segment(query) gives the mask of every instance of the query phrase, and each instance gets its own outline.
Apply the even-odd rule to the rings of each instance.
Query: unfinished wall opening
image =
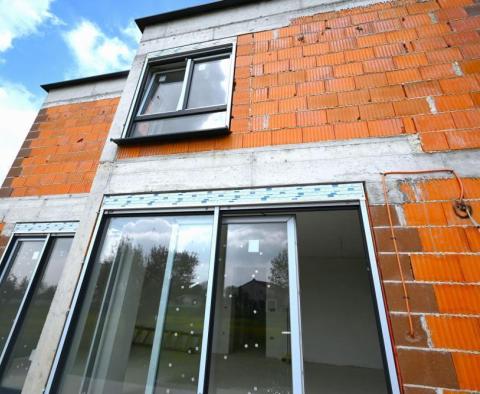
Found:
[[[374,293],[359,208],[353,206],[348,208],[299,209],[224,211],[217,207],[213,212],[197,216],[191,213],[107,215],[86,273],[84,285],[60,359],[53,391],[65,393],[76,392],[96,393],[236,394],[253,393],[310,394],[391,393],[381,337],[384,333],[377,322],[376,301],[379,292]]]
[[[350,393],[384,393],[388,392],[376,319],[373,293],[370,282],[369,265],[365,249],[358,211],[354,209],[296,213],[302,329],[303,356],[305,376],[305,393],[339,394]]]

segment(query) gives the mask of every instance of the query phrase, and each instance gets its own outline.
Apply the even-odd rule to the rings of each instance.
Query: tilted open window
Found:
[[[172,56],[151,61],[147,66],[140,93],[137,98],[129,128],[124,139],[113,140],[119,144],[125,144],[131,142],[139,142],[143,140],[168,138],[169,139],[201,134],[206,135],[211,135],[228,132],[230,102],[232,91],[233,58],[231,45],[218,48],[193,52],[185,54]]]

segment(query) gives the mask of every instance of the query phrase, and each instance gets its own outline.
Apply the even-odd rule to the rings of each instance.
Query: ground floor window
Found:
[[[57,286],[65,265],[67,256],[72,240],[72,236],[48,236],[35,237],[14,237],[3,261],[0,273],[0,394],[7,394],[20,393],[26,377]]]
[[[239,212],[217,210],[197,215],[126,215],[106,217],[89,264],[57,368],[53,391],[64,393],[120,393],[213,394],[386,393],[391,392],[368,257],[358,207],[320,209],[292,209]]]

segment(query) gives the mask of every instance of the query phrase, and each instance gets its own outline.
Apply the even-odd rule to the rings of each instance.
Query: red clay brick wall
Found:
[[[225,137],[120,148],[118,158],[283,144],[371,137],[383,137],[411,133],[419,133],[424,151],[476,148],[480,147],[480,39],[477,30],[480,26],[479,6],[473,4],[473,0],[445,0],[418,2],[414,0],[400,0],[366,7],[305,17],[293,21],[291,25],[280,29],[239,36],[238,40],[231,126],[232,135]]]
[[[118,102],[118,98],[114,98],[45,108],[40,111],[0,190],[0,197],[6,197],[44,195],[89,192],[96,170],[99,158],[105,142]]]
[[[454,214],[452,203],[458,198],[459,190],[456,181],[452,179],[438,179],[413,183],[407,182],[399,185],[408,202],[391,206],[391,211],[394,215],[395,235],[399,246],[403,273],[406,280],[413,316],[416,338],[412,340],[408,335],[407,317],[401,283],[386,213],[384,205],[371,206],[371,214],[386,297],[393,328],[401,375],[407,393],[436,394],[438,388],[480,391],[480,231],[467,219],[461,219]],[[474,218],[480,219],[480,179],[463,179],[467,200],[472,205]],[[422,390],[413,386],[426,386]],[[442,393],[451,393],[447,390]]]

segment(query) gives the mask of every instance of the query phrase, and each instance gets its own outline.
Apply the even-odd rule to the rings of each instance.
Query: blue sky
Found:
[[[207,0],[10,0],[0,0],[0,119],[0,183],[1,183],[20,147],[46,94],[40,87],[40,84],[128,69],[136,50],[140,34],[133,20],[137,18],[203,3],[211,2]]]

